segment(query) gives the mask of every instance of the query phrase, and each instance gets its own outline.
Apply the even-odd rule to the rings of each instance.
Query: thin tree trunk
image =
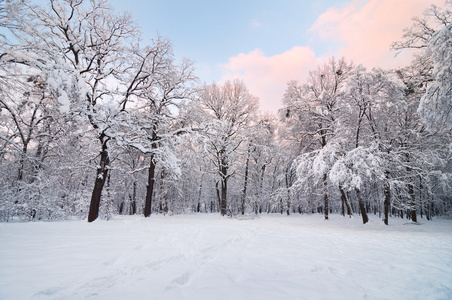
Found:
[[[343,216],[344,218],[345,214],[345,204],[344,195],[342,194],[342,190],[341,193],[341,216]]]
[[[137,188],[137,184],[134,180],[133,184],[132,199],[132,215],[135,215],[136,213],[136,196]]]
[[[161,170],[160,183],[160,187],[159,191],[160,197],[159,195],[161,205],[163,206],[163,211],[164,215],[168,214],[169,213],[169,209],[168,198],[165,189],[165,178],[166,174],[165,173],[165,169],[163,169]]]
[[[146,192],[145,205],[144,216],[148,218],[151,214],[151,209],[153,193],[154,189],[155,177],[155,173],[156,163],[154,159],[154,154],[152,154],[151,157],[150,161],[150,165],[148,175],[148,182]]]
[[[216,187],[216,191],[218,203],[218,207],[222,206],[221,205],[221,193],[219,187],[219,183],[217,180],[215,187]]]
[[[24,170],[25,166],[25,156],[27,155],[28,147],[28,142],[24,141],[24,144],[22,148],[22,152],[20,155],[19,165],[17,179],[18,181],[22,181],[23,179]]]
[[[246,198],[247,194],[248,175],[249,169],[249,164],[251,151],[251,147],[249,145],[248,147],[248,151],[246,163],[245,167],[244,186],[242,194],[241,205],[241,214],[244,215],[245,211]]]
[[[369,221],[365,206],[362,198],[360,189],[359,188],[355,188],[355,190],[357,197],[361,214],[362,215],[363,223],[364,224],[365,224]]]
[[[260,203],[262,203],[263,189],[264,176],[266,168],[266,165],[264,164],[261,169],[260,183],[259,188],[259,196],[255,204],[255,212],[256,216],[260,211],[261,213]]]
[[[327,220],[328,220],[329,207],[328,202],[328,187],[327,178],[327,174],[325,174],[323,175],[324,193],[324,219]]]
[[[388,225],[389,220],[390,200],[391,196],[390,195],[389,173],[390,172],[385,172],[384,192],[384,221],[385,225]]]
[[[196,211],[198,214],[200,211],[201,202],[202,186],[202,182],[199,186],[198,197]]]
[[[201,178],[199,186],[197,205],[196,212],[198,213],[200,212],[201,202],[202,191],[203,183],[203,177],[201,174]],[[200,172],[202,172],[202,170],[200,167]],[[206,207],[206,211],[207,213],[207,209]]]
[[[97,169],[95,183],[92,194],[88,218],[88,222],[92,222],[98,218],[101,197],[103,188],[106,181],[108,175],[109,169],[110,160],[108,150],[108,144],[109,138],[102,134],[99,138],[102,144],[102,148],[99,166]]]
[[[227,174],[228,170],[227,161],[225,157],[222,157],[221,162],[220,170],[221,178],[221,196],[220,211],[222,216],[226,215],[227,213],[227,184],[228,176]]]
[[[345,205],[347,209],[347,213],[351,219],[352,215],[353,216],[352,208],[351,207],[346,194],[341,185],[339,187],[343,204],[345,204]],[[345,212],[344,215],[345,217]]]

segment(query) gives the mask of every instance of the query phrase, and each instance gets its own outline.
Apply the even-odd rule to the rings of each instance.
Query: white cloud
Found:
[[[429,5],[425,0],[372,0],[366,1],[356,0],[341,9],[331,8],[317,18],[308,32],[325,41],[329,40],[332,44],[339,44],[337,56],[352,60],[357,64],[362,64],[369,68],[377,66],[384,68],[391,68],[408,64],[412,58],[408,50],[395,58],[395,53],[390,50],[391,43],[401,39],[404,28],[411,27],[413,16],[420,16]],[[270,56],[265,56],[261,50],[256,50],[246,54],[242,53],[229,59],[222,67],[224,71],[223,81],[234,78],[243,79],[250,91],[261,99],[261,108],[265,111],[275,112],[282,104],[282,98],[288,81],[295,80],[302,82],[307,78],[308,73],[319,65],[327,61],[327,57],[317,57],[312,49],[308,47],[294,47],[278,55]],[[430,0],[438,5],[442,5],[442,0]],[[251,24],[258,25],[261,25],[254,19]]]

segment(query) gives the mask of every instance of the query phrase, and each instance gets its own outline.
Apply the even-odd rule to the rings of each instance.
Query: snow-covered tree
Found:
[[[434,66],[433,71],[434,82],[429,83],[425,94],[420,101],[418,111],[431,131],[437,130],[450,129],[452,126],[452,25],[449,24],[434,34],[428,44],[428,49],[431,54],[431,58]]]
[[[419,104],[418,111],[430,130],[433,131],[450,128],[452,118],[450,114],[452,104],[450,103],[451,89],[450,81],[452,69],[451,64],[451,33],[452,11],[450,10],[452,6],[452,1],[445,1],[444,7],[440,7],[433,5],[425,11],[423,17],[414,17],[412,26],[406,29],[401,41],[393,43],[392,48],[400,52],[405,49],[415,49],[422,50],[415,53],[415,60],[420,62],[417,67],[423,69],[424,83],[428,82],[428,86],[425,94],[422,98]]]
[[[171,43],[167,39],[159,38],[152,45],[134,53],[136,58],[135,71],[127,82],[129,83],[122,104],[122,110],[119,116],[121,120],[121,126],[127,134],[119,138],[121,144],[133,147],[148,155],[150,161],[144,214],[147,218],[151,213],[152,198],[154,193],[155,174],[157,163],[162,165],[161,178],[171,175],[181,175],[173,143],[176,136],[186,130],[180,128],[181,123],[177,119],[178,107],[186,100],[190,98],[194,90],[192,85],[196,80],[191,62],[185,59],[180,66],[175,64]]]
[[[344,59],[337,60],[332,57],[329,62],[311,72],[306,84],[300,85],[295,81],[289,82],[284,98],[285,107],[280,112],[285,122],[291,129],[293,135],[297,135],[304,153],[317,150],[325,147],[331,139],[335,136],[340,125],[340,118],[342,106],[339,104],[342,87],[354,67]],[[324,218],[328,219],[329,208],[327,175],[326,170],[322,177],[324,189],[323,195],[324,205]],[[300,172],[298,176],[303,176]]]
[[[362,188],[369,182],[381,182],[384,178],[384,170],[381,166],[381,159],[378,155],[378,148],[375,144],[367,148],[362,147],[360,146],[349,151],[336,159],[328,174],[329,178],[335,186],[340,187],[342,193],[345,191],[355,190],[364,225],[368,222],[368,218],[364,203],[362,196]]]
[[[220,86],[215,83],[204,86],[199,95],[199,110],[203,118],[201,121],[207,129],[205,133],[205,150],[215,168],[221,185],[220,204],[220,209],[221,215],[226,215],[228,206],[227,202],[228,186],[228,181],[236,172],[235,165],[237,161],[237,151],[240,146],[246,144],[246,131],[251,123],[257,110],[257,98],[250,94],[244,83],[238,80],[228,81]]]

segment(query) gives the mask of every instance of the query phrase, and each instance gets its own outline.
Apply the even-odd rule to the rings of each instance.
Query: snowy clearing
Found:
[[[0,299],[276,299],[452,299],[452,220],[437,219],[429,222],[424,219],[417,225],[401,219],[390,219],[390,226],[386,226],[373,214],[368,224],[362,225],[359,215],[352,219],[332,215],[330,221],[324,221],[320,215],[300,216],[264,215],[258,218],[242,220],[200,214],[192,215],[137,217],[117,217],[109,221],[99,220],[93,223],[81,221],[21,223],[0,223]]]

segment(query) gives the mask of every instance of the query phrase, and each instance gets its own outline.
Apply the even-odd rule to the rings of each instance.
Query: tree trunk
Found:
[[[327,178],[327,174],[325,174],[323,175],[324,193],[324,219],[327,220],[328,220],[329,207],[328,206],[328,187]]]
[[[221,202],[220,207],[221,215],[224,216],[227,214],[227,178],[222,178],[221,183]]]
[[[124,214],[123,213],[124,206],[124,202],[123,200],[120,204],[119,209],[118,210],[120,215]]]
[[[262,203],[263,189],[264,176],[266,168],[266,165],[264,164],[261,169],[261,173],[259,186],[259,190],[258,199],[256,199],[255,206],[255,214],[257,215],[261,210],[260,203]]]
[[[290,165],[286,170],[285,175],[285,179],[287,194],[287,206],[286,213],[288,216],[290,215],[291,201],[290,189],[292,185],[292,181],[289,175],[289,172],[292,172]]]
[[[241,205],[241,214],[244,215],[245,211],[245,207],[247,192],[248,175],[249,169],[249,164],[251,151],[251,147],[249,145],[248,149],[248,153],[246,162],[245,167],[244,186],[242,194]]]
[[[388,180],[389,178],[389,174],[390,173],[386,172],[386,179],[384,183],[384,221],[385,225],[388,225],[389,218],[390,202],[390,185]]]
[[[95,183],[92,194],[88,218],[88,222],[92,222],[98,218],[101,197],[102,191],[108,175],[110,160],[108,150],[108,144],[109,138],[102,134],[99,138],[102,144],[102,148],[99,166],[97,169]]]
[[[344,196],[341,191],[341,216],[343,216],[344,218],[345,214],[345,203]]]
[[[341,195],[342,203],[345,204],[345,205],[347,209],[347,214],[349,215],[350,219],[353,215],[352,209],[349,202],[346,194],[341,185],[339,187]],[[344,215],[345,217],[345,213],[344,211]]]
[[[198,213],[200,212],[201,202],[202,193],[203,181],[203,176],[201,176],[201,179],[198,192],[198,196],[196,212]],[[207,207],[206,210],[207,212]],[[201,172],[201,169],[200,170]]]
[[[131,214],[134,215],[136,214],[136,194],[137,188],[137,184],[134,180],[133,185],[132,197],[131,210]]]
[[[222,157],[221,162],[220,170],[221,180],[221,196],[220,211],[222,216],[226,215],[227,213],[227,187],[228,173],[227,175],[228,170],[227,161],[225,157]]]
[[[355,190],[358,200],[359,206],[363,221],[363,224],[365,224],[369,221],[366,210],[364,203],[362,199],[361,192],[359,188],[355,188]]]
[[[414,187],[412,183],[409,183],[408,186],[408,190],[410,197],[410,202],[411,210],[410,208],[411,215],[411,219],[413,222],[417,222],[417,214],[416,207],[415,196]]]
[[[222,206],[221,205],[221,193],[219,187],[219,182],[217,181],[215,186],[216,188],[217,202],[218,200],[218,207]]]
[[[144,216],[148,218],[151,214],[151,209],[153,193],[154,189],[155,177],[155,173],[156,163],[154,159],[154,154],[152,154],[150,164],[148,176],[148,182],[146,192],[145,205]]]
[[[27,155],[28,147],[28,142],[24,141],[24,144],[22,148],[22,152],[20,155],[19,166],[17,178],[18,181],[22,181],[23,179],[24,170],[25,166],[25,156]]]
[[[167,194],[165,190],[165,179],[166,175],[164,167],[161,171],[160,176],[160,185],[159,194],[160,202],[163,207],[163,211],[164,215],[167,215],[169,212],[169,206]]]

